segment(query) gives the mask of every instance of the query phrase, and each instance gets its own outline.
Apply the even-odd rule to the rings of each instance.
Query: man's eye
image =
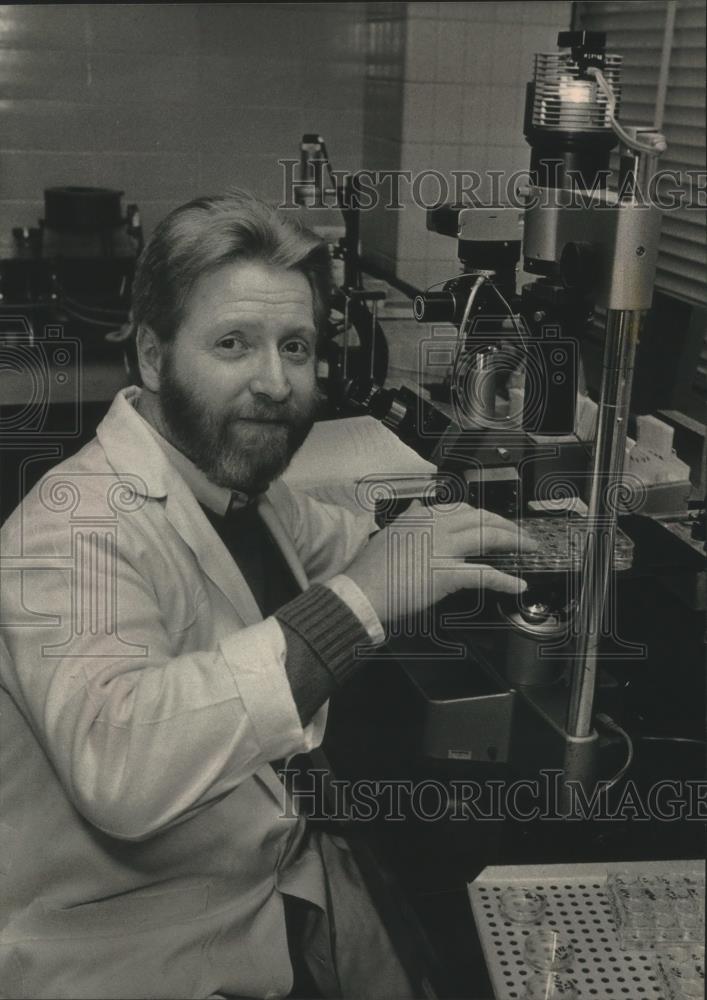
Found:
[[[230,337],[225,337],[218,342],[218,347],[227,350],[243,349],[245,346],[242,341],[234,336],[228,336]]]
[[[287,353],[296,357],[305,358],[309,357],[309,347],[306,343],[299,341],[293,341],[285,344],[283,350]]]

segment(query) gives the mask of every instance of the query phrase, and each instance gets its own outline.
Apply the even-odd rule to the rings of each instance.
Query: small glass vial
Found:
[[[578,993],[575,981],[570,977],[564,974],[555,972],[536,972],[527,979],[525,989],[524,1000],[576,1000]]]
[[[545,911],[547,904],[546,896],[541,892],[535,890],[516,887],[509,887],[502,893],[500,902],[502,912],[509,920],[520,923],[532,923],[541,918]]]
[[[575,956],[574,949],[571,942],[567,936],[550,928],[542,927],[528,935],[525,944],[524,952],[526,961],[535,968],[544,971],[553,971],[557,972],[565,970],[571,966]]]

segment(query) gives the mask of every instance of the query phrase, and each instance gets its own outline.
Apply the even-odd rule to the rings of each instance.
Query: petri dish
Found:
[[[575,981],[570,977],[561,973],[554,972],[546,973],[536,972],[527,979],[524,996],[526,1000],[575,1000],[579,996]]]
[[[565,970],[572,965],[575,955],[573,945],[566,935],[548,927],[542,927],[529,934],[525,942],[524,953],[526,961],[533,967],[542,971],[550,971],[557,972]]]
[[[500,903],[502,912],[509,920],[520,923],[531,923],[541,918],[545,911],[547,904],[546,896],[541,892],[531,889],[525,889],[518,887],[510,887],[501,892]]]

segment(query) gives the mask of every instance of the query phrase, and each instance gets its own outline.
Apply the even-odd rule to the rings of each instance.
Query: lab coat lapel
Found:
[[[201,509],[190,490],[176,477],[168,496],[165,510],[167,518],[193,552],[202,570],[224,595],[245,625],[252,625],[262,620],[262,614],[242,573]]]
[[[261,782],[267,792],[272,795],[276,802],[284,812],[286,808],[293,809],[292,804],[287,805],[288,793],[286,787],[272,766],[268,764],[258,770],[255,774],[255,778]]]

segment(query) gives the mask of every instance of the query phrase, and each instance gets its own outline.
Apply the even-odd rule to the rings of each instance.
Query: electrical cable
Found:
[[[477,275],[476,280],[470,291],[467,301],[462,319],[459,326],[458,339],[458,344],[454,360],[452,366],[451,375],[452,385],[456,384],[460,360],[463,352],[466,339],[467,331],[474,302],[482,285],[486,280],[486,275]]]
[[[610,717],[604,713],[597,713],[596,720],[604,725],[608,729],[615,732],[623,738],[626,744],[627,750],[627,756],[625,761],[621,768],[617,771],[611,779],[603,785],[603,791],[606,792],[617,784],[627,772],[633,763],[634,755],[633,743],[629,734]]]
[[[433,289],[446,284],[451,281],[455,281],[462,278],[469,277],[478,277],[480,272],[477,270],[469,272],[463,272],[460,274],[455,274],[444,278],[425,287],[425,292],[429,292]],[[488,280],[491,274],[496,272],[483,272],[483,276]]]
[[[528,348],[521,325],[510,304],[498,288],[490,279],[491,274],[473,271],[454,276],[454,279],[466,277],[475,277],[476,280],[470,291],[462,319],[459,326],[458,345],[451,369],[451,380],[454,385],[458,375],[459,367],[467,335],[467,327],[474,302],[482,285],[487,282],[501,301],[520,339],[521,345],[525,353],[528,354]],[[444,284],[453,279],[446,278],[427,286],[426,292]]]
[[[617,136],[628,148],[652,155],[657,155],[667,150],[667,144],[663,136],[654,144],[644,143],[630,135],[617,120],[615,116],[616,105],[617,101],[612,88],[599,68],[595,66],[591,66],[586,69],[587,74],[594,78],[607,100],[609,121],[614,132]]]
[[[60,306],[63,311],[71,318],[90,325],[105,327],[111,330],[115,330],[118,319],[108,320],[87,316],[73,309],[62,302]]]
[[[512,322],[520,338],[525,353],[528,354],[528,348],[523,334],[521,325],[507,300],[495,284],[489,282],[490,287],[494,290],[496,294],[504,305]]]
[[[108,308],[87,303],[83,303],[67,295],[63,295],[61,301],[66,304],[71,308],[86,314],[96,313],[102,316],[116,317],[122,319],[127,315],[128,307],[120,308]]]

